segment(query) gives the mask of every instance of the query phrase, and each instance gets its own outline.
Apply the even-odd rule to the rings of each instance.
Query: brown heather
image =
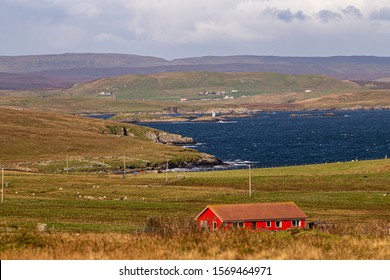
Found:
[[[155,234],[118,234],[114,233],[100,234],[93,233],[81,234],[40,234],[28,232],[13,234],[2,234],[1,239],[1,251],[0,256],[1,260],[20,259],[69,259],[80,260],[97,259],[101,260],[108,259],[112,260],[123,259],[135,260],[140,259],[182,259],[186,260],[203,259],[220,259],[229,260],[252,259],[269,259],[326,260],[331,259],[336,260],[345,259],[390,260],[390,236],[376,237],[366,237],[347,235],[335,235],[314,231],[303,231],[296,234],[286,233],[263,233],[243,231],[237,232],[216,232],[208,233],[174,234],[170,236]]]

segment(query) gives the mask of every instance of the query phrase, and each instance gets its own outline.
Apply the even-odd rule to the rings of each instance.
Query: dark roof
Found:
[[[225,222],[230,221],[249,221],[264,220],[287,219],[306,219],[307,217],[297,206],[294,202],[278,202],[276,203],[264,203],[242,204],[230,204],[210,205],[205,208],[196,218],[196,219],[200,217],[202,213],[208,209],[210,209],[220,220]]]

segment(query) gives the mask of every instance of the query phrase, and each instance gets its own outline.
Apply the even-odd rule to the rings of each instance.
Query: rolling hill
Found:
[[[78,114],[109,113],[149,113],[160,114],[183,113],[187,114],[216,112],[225,113],[247,113],[251,111],[325,109],[360,109],[390,108],[389,92],[387,82],[371,81],[353,81],[340,80],[323,75],[309,74],[294,75],[290,74],[250,72],[215,72],[197,71],[195,72],[171,72],[152,74],[137,74],[98,79],[92,82],[80,83],[66,89],[14,91],[15,90],[0,91],[0,106],[16,108],[32,108],[36,110]]]
[[[220,72],[271,72],[287,74],[321,74],[340,79],[369,80],[389,78],[390,74],[390,57],[360,56],[308,57],[289,57],[244,55],[228,56],[208,56],[168,60],[156,57],[123,54],[73,53],[66,54],[17,56],[0,56],[0,72],[21,74],[27,77],[31,75],[40,77],[47,80],[45,84],[23,83],[13,83],[12,89],[25,89],[58,88],[58,80],[63,81],[62,86],[67,87],[74,83],[90,81],[105,77],[111,77],[132,74],[146,74],[166,72],[190,72],[197,71]],[[0,89],[9,89],[1,82],[5,74],[0,73]]]
[[[339,80],[325,76],[309,74],[305,75],[296,75],[272,73],[227,73],[205,72],[171,72],[165,73],[142,75],[131,75],[100,79],[92,82],[77,85],[64,91],[63,93],[73,96],[94,98],[110,96],[114,96],[118,100],[130,99],[139,100],[148,100],[177,101],[183,98],[194,100],[200,100],[205,98],[212,99],[220,99],[227,96],[234,97],[249,96],[268,93],[315,92],[317,96],[333,92],[342,92],[356,90],[360,88],[357,84]]]
[[[216,159],[212,157],[187,148],[164,144],[168,143],[187,142],[192,140],[176,135],[169,134],[156,130],[134,125],[60,114],[38,112],[27,110],[0,109],[0,128],[2,132],[0,136],[0,148],[1,160],[0,165],[4,168],[38,171],[64,171],[66,160],[70,161],[69,167],[74,171],[118,170],[123,167],[124,155],[127,169],[149,169],[165,166],[168,159],[171,167],[197,164],[218,163]]]
[[[97,68],[95,69],[118,67],[143,67],[160,66],[165,64],[166,60],[159,58],[143,56],[122,54],[74,53],[64,53],[66,54],[40,55],[12,56],[0,56],[0,72],[18,73],[33,72],[37,72],[51,70],[76,69],[88,69]]]

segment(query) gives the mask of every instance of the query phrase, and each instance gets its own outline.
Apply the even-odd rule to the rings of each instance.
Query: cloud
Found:
[[[97,5],[93,3],[83,2],[79,3],[77,3],[71,6],[67,9],[69,14],[76,16],[84,16],[88,18],[91,18],[101,16],[103,13],[102,9]]]
[[[375,41],[378,33],[382,32],[381,45],[384,53],[389,52],[383,47],[390,44],[383,34],[387,32],[390,19],[390,0],[334,0],[320,1],[306,0],[298,1],[276,0],[114,0],[1,0],[0,19],[0,33],[5,44],[0,44],[0,54],[31,51],[43,53],[62,52],[92,52],[97,50],[101,52],[138,52],[144,54],[173,57],[214,53],[226,54],[231,53],[294,54],[313,53],[323,54],[331,51],[337,54],[337,47],[342,53],[351,50],[358,53],[358,47],[362,45],[362,32],[369,39],[364,42]],[[372,47],[373,52],[381,46],[375,43]],[[344,44],[332,43],[333,37]],[[368,45],[361,53],[367,52]],[[321,45],[312,42],[319,41]],[[6,26],[13,26],[12,30]]]
[[[340,20],[342,19],[342,17],[340,13],[331,11],[332,10],[322,10],[317,13],[318,18],[323,22],[327,22],[326,23],[331,21]]]
[[[357,18],[363,18],[363,16],[360,10],[360,9],[357,8],[351,5],[341,10],[344,15],[351,16]]]
[[[375,11],[371,14],[370,18],[374,20],[385,21],[390,21],[390,7],[385,7],[380,9],[376,11]]]
[[[296,12],[292,12],[290,9],[282,10],[275,8],[269,8],[263,12],[263,15],[269,15],[279,20],[286,22],[291,22],[295,20],[306,20],[308,17],[300,10]]]

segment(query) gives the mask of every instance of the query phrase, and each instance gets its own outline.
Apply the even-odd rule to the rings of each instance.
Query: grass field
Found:
[[[165,164],[168,159],[173,164],[180,162],[190,162],[194,160],[199,160],[202,156],[194,150],[176,146],[158,143],[147,137],[148,133],[161,133],[156,130],[134,125],[60,114],[46,113],[28,110],[0,109],[0,144],[0,152],[1,156],[0,165],[4,168],[25,170],[41,172],[64,172],[66,168],[76,171],[94,171],[98,170],[105,171],[119,171],[125,163],[127,168],[131,169],[152,167]],[[123,135],[123,129],[126,129],[127,136]]]
[[[387,228],[390,218],[390,160],[380,160],[252,170],[252,198],[248,194],[248,170],[195,173],[146,174],[128,175],[124,178],[118,175],[91,173],[48,174],[32,174],[6,171],[5,180],[9,183],[4,193],[4,202],[1,206],[1,230],[0,259],[180,259],[248,259],[265,258],[288,259],[390,259],[390,238]],[[198,233],[192,229],[193,218],[209,204],[224,203],[264,202],[266,201],[293,201],[309,216],[309,220],[319,220],[333,223],[333,227],[325,232],[316,230],[306,230],[299,232],[265,234],[249,232],[221,233]],[[142,233],[152,219],[163,220],[161,226],[170,230],[157,233]],[[36,223],[47,223],[49,233],[35,233]],[[294,251],[286,250],[293,245]]]
[[[321,75],[290,75],[274,73],[226,73],[204,72],[179,72],[142,75],[131,75],[100,79],[89,83],[79,84],[67,89],[47,91],[0,91],[0,105],[67,113],[126,113],[155,112],[167,114],[171,113],[170,108],[177,108],[181,112],[190,114],[219,109],[238,110],[246,109],[257,110],[298,110],[318,108],[331,108],[341,102],[341,106],[370,105],[389,105],[387,90],[378,95],[378,91],[370,91],[352,82],[342,81]],[[198,95],[198,92],[224,92],[235,99],[224,99],[224,95]],[[180,98],[187,98],[191,102],[180,102]],[[112,93],[108,96],[101,96],[100,92]]]
[[[119,119],[142,121],[149,118],[148,113],[157,118],[175,113],[186,115],[220,113],[224,114],[287,110],[288,111],[310,110],[363,109],[390,109],[389,89],[379,89],[373,90],[349,81],[342,81],[321,75],[290,75],[274,73],[224,73],[202,72],[174,72],[145,75],[131,75],[100,79],[89,83],[79,84],[67,89],[55,90],[15,91],[0,91],[0,106],[5,107],[29,109],[51,112],[74,114],[86,114],[109,113],[120,114]],[[198,92],[224,91],[230,98],[224,99],[224,95],[198,95]],[[112,93],[108,96],[101,96],[100,92]],[[181,102],[181,98],[185,98],[191,101]]]
[[[248,186],[249,170],[237,170],[194,173],[123,174],[122,164],[124,156],[128,169],[151,167],[158,164],[165,166],[167,158],[171,164],[198,159],[200,154],[194,150],[153,142],[144,135],[151,129],[121,123],[25,110],[0,109],[0,161],[0,167],[5,169],[3,202],[0,206],[0,259],[214,259],[245,259],[266,258],[291,259],[390,259],[390,240],[388,229],[390,218],[390,160],[363,161],[251,170],[252,194],[249,198]],[[239,232],[201,233],[194,228],[194,217],[209,204],[227,203],[294,201],[309,217],[309,221],[321,220],[329,224],[324,230],[308,230],[279,233]],[[47,224],[47,232],[37,232],[36,228],[39,223]],[[128,136],[118,133],[125,126]],[[292,247],[294,251],[286,249]]]
[[[346,91],[356,90],[362,87],[350,82],[341,81],[321,75],[290,75],[275,73],[226,73],[204,72],[201,71],[197,72],[182,72],[166,73],[143,75],[130,75],[96,80],[92,82],[78,85],[69,89],[64,92],[73,96],[94,97],[98,95],[101,91],[115,93],[118,99],[139,99],[169,101],[176,101],[183,97],[191,99],[202,99],[197,95],[199,92],[212,91],[224,91],[236,97],[269,93],[298,92],[304,92],[308,89],[314,91],[317,96],[337,91],[341,92]],[[231,93],[232,89],[236,92]]]

